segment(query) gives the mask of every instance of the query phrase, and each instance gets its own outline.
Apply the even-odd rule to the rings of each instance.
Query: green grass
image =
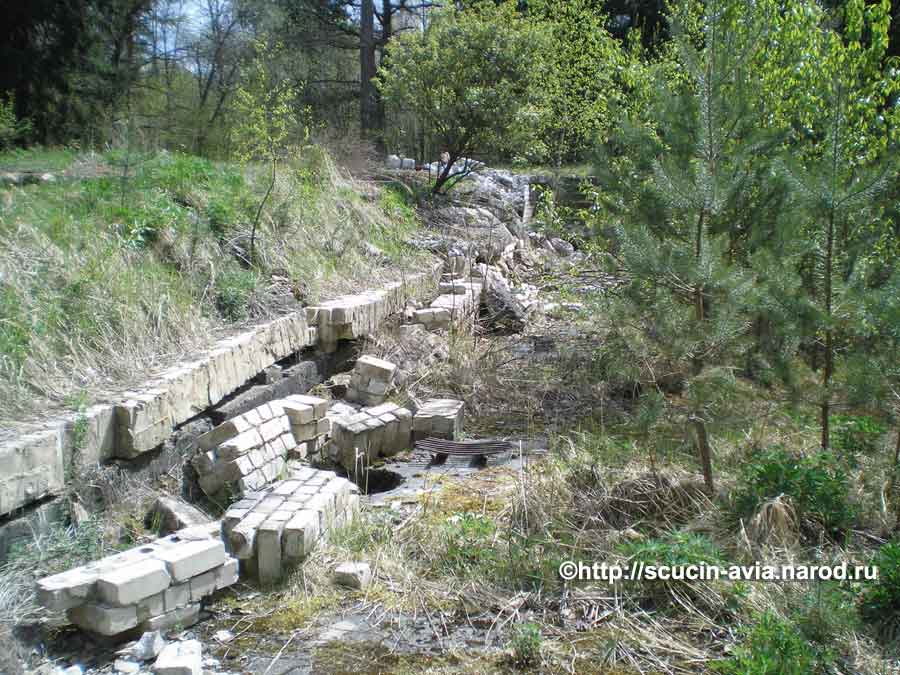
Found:
[[[67,148],[47,148],[37,147],[26,149],[16,149],[0,152],[0,170],[15,172],[59,172],[69,168],[78,155],[75,150]]]
[[[23,413],[48,400],[63,404],[74,388],[87,389],[94,383],[137,379],[144,365],[207,344],[214,329],[232,323],[260,320],[307,302],[373,286],[421,268],[425,254],[410,249],[403,241],[418,227],[413,209],[394,188],[388,187],[374,200],[365,197],[365,188],[340,172],[323,150],[312,148],[282,163],[274,190],[259,220],[253,266],[248,265],[250,229],[266,185],[266,171],[172,153],[146,154],[115,151],[90,158],[99,169],[92,177],[28,186],[7,191],[0,210],[0,418]],[[70,149],[8,152],[3,158],[22,167],[57,168],[78,159]],[[375,244],[384,255],[376,258],[367,254],[364,242]]]

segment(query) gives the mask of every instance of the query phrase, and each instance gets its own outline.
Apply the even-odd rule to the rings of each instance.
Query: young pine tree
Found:
[[[641,364],[642,379],[656,389],[672,391],[672,382],[684,395],[676,405],[670,397],[663,413],[682,421],[695,445],[708,491],[714,490],[711,431],[732,414],[737,382],[734,375],[747,344],[756,294],[754,275],[734,247],[746,238],[734,234],[731,217],[739,203],[744,212],[744,226],[767,197],[765,184],[757,179],[774,140],[763,134],[753,107],[753,92],[748,91],[745,67],[759,47],[763,26],[741,1],[713,0],[707,3],[699,48],[685,35],[676,36],[683,78],[660,83],[652,116],[656,128],[635,130],[625,139],[623,155],[607,163],[618,168],[606,203],[621,219],[616,231],[618,262],[630,280],[610,309],[616,330],[612,342],[625,353],[624,363]]]

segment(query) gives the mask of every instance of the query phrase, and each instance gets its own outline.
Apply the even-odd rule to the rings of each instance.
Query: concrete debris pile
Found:
[[[357,413],[336,419],[333,423],[331,444],[329,452],[333,460],[339,463],[352,474],[375,461],[378,457],[389,457],[411,447],[412,425],[413,417],[411,411],[392,403],[385,403],[381,405],[362,409]]]
[[[332,472],[305,467],[293,471],[288,479],[274,483],[264,490],[246,494],[244,498],[231,506],[224,516],[222,529],[229,548],[242,562],[242,568],[257,576],[261,583],[268,584],[278,581],[286,569],[302,560],[312,551],[321,536],[330,528],[345,522],[358,509],[358,486]]]
[[[53,611],[66,610],[70,621],[84,630],[107,636],[116,636],[134,630],[138,633],[163,629],[178,625],[185,627],[197,622],[202,598],[233,584],[238,580],[238,561],[228,554],[218,533],[219,523],[212,525],[187,528],[171,535],[68,571],[41,579],[37,583],[37,599],[42,606]]]
[[[427,330],[444,329],[448,328],[453,324],[461,327],[477,313],[483,294],[484,282],[481,267],[475,267],[469,274],[464,264],[464,257],[450,257],[450,271],[443,274],[439,283],[440,295],[432,301],[429,307],[416,310],[412,313],[411,323],[423,325]],[[463,261],[462,265],[457,261]]]
[[[363,355],[356,362],[351,374],[351,378],[346,394],[346,398],[351,401],[355,401],[370,406],[378,405],[384,402],[393,385],[397,368],[395,364],[369,355]]]
[[[418,440],[431,437],[453,440],[460,440],[462,432],[464,413],[464,402],[453,399],[441,399],[437,398],[425,401],[416,412],[413,421],[413,434],[414,440]]]
[[[231,419],[197,438],[197,444],[202,451],[193,458],[192,463],[198,474],[200,488],[211,498],[227,492],[232,495],[242,495],[247,492],[261,489],[284,474],[289,455],[304,457],[308,451],[320,448],[329,433],[330,423],[325,419],[327,400],[301,395],[293,395],[283,399],[269,402]]]
[[[348,340],[375,333],[382,321],[392,314],[401,310],[409,297],[409,288],[402,282],[392,282],[378,290],[360,294],[343,296],[323,303],[319,306],[307,308],[306,320],[309,325],[316,327],[319,347],[326,352],[332,352],[336,349],[338,340]]]
[[[325,443],[331,431],[331,423],[327,416],[329,403],[326,399],[305,395],[293,395],[277,402],[281,407],[289,421],[291,430],[296,446],[289,454],[292,458],[304,458],[319,451]]]

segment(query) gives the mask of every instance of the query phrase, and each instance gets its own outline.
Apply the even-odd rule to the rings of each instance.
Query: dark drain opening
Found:
[[[368,469],[356,477],[355,481],[363,494],[373,494],[385,492],[395,489],[405,482],[405,478],[399,473],[385,469]]]

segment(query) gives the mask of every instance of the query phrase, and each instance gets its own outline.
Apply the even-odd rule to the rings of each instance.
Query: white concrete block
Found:
[[[109,636],[117,635],[138,625],[137,610],[135,606],[119,607],[113,607],[90,602],[68,610],[67,615],[70,621],[80,628],[104,635]]]
[[[221,540],[209,539],[180,542],[175,546],[168,547],[158,553],[156,557],[166,563],[169,574],[173,581],[186,581],[192,577],[223,564],[227,558],[224,546]]]

